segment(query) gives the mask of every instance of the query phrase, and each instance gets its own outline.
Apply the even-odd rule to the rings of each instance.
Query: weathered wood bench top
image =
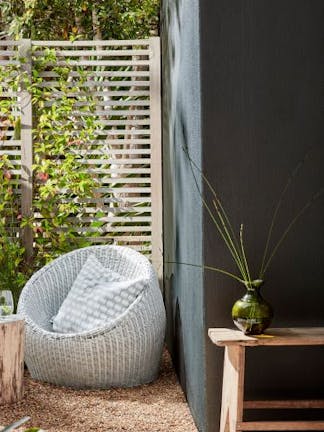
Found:
[[[271,328],[266,330],[265,334],[254,336],[250,336],[244,335],[241,331],[227,328],[209,328],[208,335],[213,343],[219,346],[237,345],[250,346],[301,346],[324,345],[324,327],[301,327],[297,328]]]

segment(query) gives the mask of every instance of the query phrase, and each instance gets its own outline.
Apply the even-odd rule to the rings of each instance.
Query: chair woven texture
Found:
[[[78,388],[100,388],[136,386],[153,381],[158,375],[164,340],[166,319],[163,301],[156,274],[151,264],[146,257],[131,248],[120,246],[89,246],[63,255],[53,261],[34,274],[22,290],[18,306],[18,314],[25,318],[26,330],[25,360],[32,378],[60,385]],[[92,330],[78,333],[55,333],[52,329],[51,321],[58,311],[89,254],[94,254],[103,266],[116,272],[128,279],[145,278],[148,282],[144,289],[128,309],[113,322]]]

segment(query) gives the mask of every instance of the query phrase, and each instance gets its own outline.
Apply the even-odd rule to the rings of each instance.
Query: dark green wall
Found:
[[[206,403],[204,359],[205,353],[204,324],[203,277],[201,269],[178,263],[202,264],[202,207],[183,148],[186,145],[199,166],[201,161],[200,97],[199,40],[197,36],[199,29],[198,0],[170,0],[162,3],[162,24],[163,116],[164,217],[165,285],[165,299],[168,320],[167,335],[167,342],[172,354],[173,360],[196,422],[201,430],[205,429],[206,415],[205,411]]]
[[[254,268],[258,269],[265,242],[265,237],[275,205],[290,173],[308,151],[308,158],[289,188],[279,214],[278,227],[273,236],[277,238],[301,206],[324,185],[324,136],[323,107],[324,59],[323,55],[324,27],[324,1],[278,0],[279,1],[255,0],[203,0],[201,4],[201,63],[203,162],[204,169],[218,189],[238,231],[240,223],[244,223],[248,253]],[[324,325],[324,292],[323,288],[324,266],[324,200],[322,196],[306,213],[287,237],[267,273],[263,293],[276,310],[273,326],[293,326]],[[246,388],[248,397],[267,397],[266,389],[270,390],[270,396],[284,397],[293,392],[298,398],[313,392],[324,394],[323,349],[270,349],[250,352],[247,360],[248,374]],[[231,326],[230,313],[232,302],[242,294],[242,289],[231,280],[212,273],[205,273],[206,326]],[[208,408],[210,426],[219,421],[214,408],[219,407],[221,350],[207,343]],[[228,253],[218,239],[213,225],[206,214],[203,221],[205,261],[233,269]]]
[[[173,118],[190,118],[189,112],[201,113],[200,121],[185,121],[185,128],[176,127],[173,136],[165,134],[165,207],[166,255],[174,254],[176,260],[185,256],[191,260],[202,257],[206,264],[221,266],[234,270],[231,260],[207,214],[197,218],[197,214],[183,209],[198,209],[199,198],[193,196],[195,190],[183,159],[177,150],[180,142],[189,142],[193,156],[217,189],[236,229],[243,223],[245,228],[247,252],[253,268],[258,268],[273,210],[289,174],[304,156],[309,155],[288,190],[281,209],[274,237],[278,237],[301,206],[324,185],[323,163],[324,159],[324,85],[324,1],[317,0],[200,0],[199,8],[184,0],[168,5],[178,5],[169,13],[179,25],[179,34],[173,39],[174,27],[166,25],[162,32],[164,40],[172,38],[175,45],[164,44],[164,61],[166,65],[177,64],[180,74],[167,66],[165,70],[167,100],[181,100],[180,108],[174,103],[172,112],[165,103],[167,128],[172,130]],[[201,431],[218,431],[223,351],[211,344],[206,337],[208,326],[232,326],[230,311],[233,303],[244,291],[232,280],[212,272],[206,272],[194,291],[191,278],[184,280],[182,266],[176,266],[174,293],[167,298],[178,299],[183,316],[193,317],[170,345],[175,353],[181,346],[182,359],[179,364],[182,383],[197,382],[205,376],[206,397],[198,405],[194,386],[190,388],[189,400]],[[324,223],[324,197],[312,205],[290,233],[269,268],[263,293],[276,310],[273,326],[324,326]],[[246,392],[248,397],[324,397],[323,348],[263,348],[248,353]],[[191,139],[198,126],[201,131],[201,140]],[[177,202],[182,188],[186,190],[184,203]],[[184,40],[194,42],[192,49],[183,49]],[[169,315],[175,314],[176,306],[168,302]],[[191,243],[189,227],[194,227],[195,241]],[[182,17],[189,13],[193,16],[183,25]],[[200,337],[199,341],[187,340],[185,335]],[[200,362],[199,380],[194,375]],[[196,70],[199,58],[197,48],[200,56],[200,72]],[[197,319],[201,328],[201,336],[197,331]],[[196,392],[201,398],[202,386]],[[188,363],[195,368],[182,367]]]

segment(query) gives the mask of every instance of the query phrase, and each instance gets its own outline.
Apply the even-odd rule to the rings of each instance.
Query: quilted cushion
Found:
[[[76,333],[94,329],[107,324],[111,323],[124,312],[128,309],[148,283],[146,279],[127,280],[119,274],[107,268],[103,267],[94,255],[90,255],[79,273],[53,321],[53,330],[62,333]]]

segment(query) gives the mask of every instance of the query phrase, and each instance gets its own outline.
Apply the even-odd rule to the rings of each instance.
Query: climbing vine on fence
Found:
[[[11,289],[16,303],[21,289],[24,285],[30,272],[25,264],[24,257],[24,249],[21,244],[19,238],[16,237],[16,229],[19,224],[20,218],[17,190],[17,183],[13,182],[11,172],[14,167],[6,156],[3,156],[0,161],[0,289]]]
[[[160,95],[159,42],[157,37],[140,41],[74,41],[5,41],[0,52],[0,160],[8,165],[0,168],[13,189],[15,200],[10,205],[14,207],[14,226],[10,231],[4,223],[5,235],[19,245],[19,259],[27,257],[29,262],[22,260],[20,266],[23,272],[27,268],[33,271],[57,256],[72,249],[90,244],[117,244],[131,246],[160,262],[162,251],[160,144]],[[26,252],[20,244],[22,238]]]
[[[80,210],[81,202],[92,196],[98,184],[95,175],[89,173],[82,162],[86,151],[100,129],[100,125],[95,115],[82,119],[82,128],[78,125],[73,114],[76,108],[76,102],[84,102],[78,111],[84,110],[85,114],[94,109],[94,103],[90,95],[81,94],[80,88],[74,83],[72,90],[75,96],[71,96],[71,88],[67,87],[68,66],[54,66],[57,62],[55,50],[47,49],[42,56],[33,57],[32,76],[16,65],[0,67],[0,79],[1,87],[14,92],[24,87],[31,94],[33,111],[33,149],[34,153],[33,174],[33,209],[31,218],[21,217],[18,197],[14,192],[12,185],[18,182],[17,176],[12,173],[14,168],[6,156],[2,154],[0,163],[1,185],[0,227],[2,240],[8,246],[0,251],[1,271],[6,266],[5,261],[9,256],[8,245],[12,243],[11,253],[17,256],[10,261],[19,265],[23,264],[23,248],[20,243],[19,230],[27,226],[31,227],[34,233],[34,246],[33,267],[38,268],[57,256],[74,248],[89,244],[84,238],[91,236],[90,232],[79,235],[76,229],[75,222]],[[17,99],[0,99],[0,113],[1,121],[14,130],[14,136],[20,137],[21,129],[20,119],[17,113],[20,109]],[[49,66],[56,75],[55,82],[58,97],[54,99],[46,80],[41,75]],[[11,209],[10,217],[15,219],[16,232],[13,233],[8,222],[8,209]],[[87,73],[80,69],[78,73],[80,87],[87,78]],[[17,273],[17,288],[21,287],[21,275]],[[21,57],[19,63],[23,64]],[[11,242],[14,236],[15,242]]]
[[[88,112],[95,109],[95,105],[91,95],[81,95],[81,89],[76,84],[72,89],[67,86],[68,67],[58,66],[51,69],[56,75],[56,86],[58,97],[53,100],[53,94],[49,90],[47,83],[41,76],[41,72],[46,70],[48,66],[57,63],[55,50],[47,49],[44,56],[35,58],[34,63],[32,80],[29,90],[32,95],[32,101],[34,117],[33,122],[34,163],[33,167],[34,175],[34,210],[33,227],[35,232],[36,264],[41,265],[60,254],[75,248],[88,244],[84,238],[92,233],[85,233],[81,236],[77,233],[75,223],[82,206],[80,201],[89,198],[94,195],[94,189],[98,185],[95,176],[87,171],[82,161],[100,128],[100,124],[96,116],[87,117],[83,119],[78,118],[82,123],[82,128],[80,128],[73,114],[76,109],[76,102],[84,102],[83,106],[78,107],[78,111]],[[80,68],[78,82],[80,87],[87,78],[87,73]],[[71,91],[76,95],[71,97]]]

